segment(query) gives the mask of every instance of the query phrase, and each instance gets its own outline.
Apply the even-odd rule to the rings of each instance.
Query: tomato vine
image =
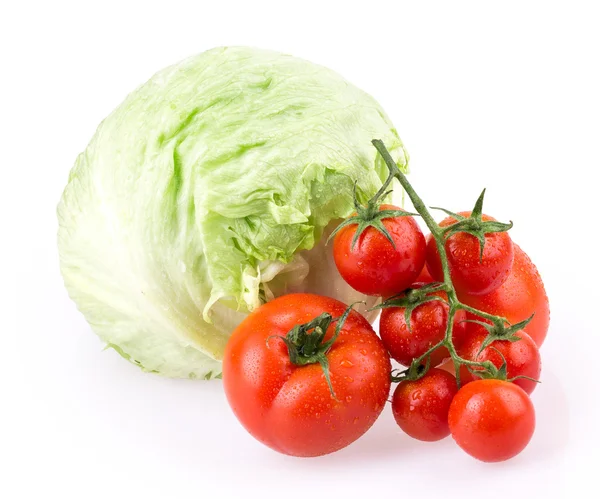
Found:
[[[516,341],[514,333],[523,328],[530,322],[533,316],[512,326],[506,318],[490,314],[465,304],[460,301],[451,278],[449,265],[445,245],[446,238],[450,235],[459,232],[465,232],[477,238],[480,243],[481,256],[485,242],[485,234],[506,231],[512,227],[512,222],[508,224],[482,221],[482,211],[485,188],[479,197],[470,217],[464,217],[444,209],[437,208],[456,218],[457,223],[448,227],[441,227],[434,219],[427,207],[398,166],[381,140],[375,139],[372,143],[384,161],[390,174],[383,185],[389,186],[393,178],[397,179],[410,199],[415,209],[428,227],[435,242],[440,258],[443,274],[443,282],[430,285],[418,292],[419,300],[412,303],[408,312],[423,302],[432,300],[428,292],[443,291],[447,294],[449,309],[447,323],[444,338],[419,357],[414,359],[410,367],[398,376],[392,376],[392,381],[400,381],[404,379],[416,380],[424,376],[430,367],[429,356],[439,348],[446,347],[453,363],[458,386],[460,386],[460,368],[463,364],[474,374],[483,378],[507,379],[505,365],[498,368],[490,361],[478,362],[462,358],[457,352],[452,337],[454,318],[458,310],[464,310],[490,322],[488,323],[479,322],[488,330],[488,336],[482,346],[482,350],[496,340]],[[393,297],[376,308],[382,308],[398,306],[393,303],[399,297]]]

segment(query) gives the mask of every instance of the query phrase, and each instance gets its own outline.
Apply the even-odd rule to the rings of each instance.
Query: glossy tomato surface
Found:
[[[449,412],[449,425],[453,438],[463,450],[475,458],[485,462],[495,462],[507,460],[520,453],[528,444],[534,432],[535,426],[535,414],[533,405],[527,394],[518,386],[510,382],[492,379],[474,381],[465,385],[458,391],[451,404]]]
[[[491,293],[479,296],[459,293],[459,299],[468,305],[488,313],[504,317],[512,324],[520,322],[535,314],[531,322],[523,329],[536,343],[540,348],[545,338],[548,330],[550,317],[549,302],[541,277],[537,269],[528,256],[519,246],[514,244],[514,259],[510,274],[504,284]],[[468,319],[480,319],[468,313]]]
[[[426,242],[423,234],[413,217],[409,216],[382,219],[382,223],[389,233],[395,244],[395,248],[381,232],[369,226],[359,237],[353,248],[352,242],[358,225],[350,225],[341,229],[335,236],[333,249],[335,263],[341,275],[348,284],[358,291],[368,295],[387,296],[398,293],[409,287],[415,280],[424,266]],[[401,210],[397,206],[390,205],[381,205],[380,210]]]
[[[405,366],[409,366],[414,359],[423,355],[426,351],[444,338],[448,317],[449,307],[446,301],[442,301],[436,300],[421,304],[412,311],[410,318],[410,328],[406,321],[404,307],[383,308],[380,319],[380,335],[385,346],[395,360]],[[454,316],[453,339],[455,346],[460,345],[464,339],[466,327],[465,319],[467,314],[462,310],[458,310]],[[449,355],[447,349],[443,347],[433,351],[430,360],[431,366],[435,367],[444,361]],[[443,292],[432,293],[445,300],[448,296]],[[410,288],[420,288],[424,283],[414,283]]]
[[[415,381],[406,380],[399,383],[396,388],[392,400],[392,409],[396,422],[403,431],[413,438],[424,441],[436,441],[444,438],[450,434],[448,422],[448,414],[450,405],[457,391],[456,379],[453,375],[443,370],[432,368],[421,378]]]
[[[456,290],[460,292],[480,295],[491,292],[499,287],[508,277],[513,261],[513,245],[508,232],[489,233],[485,235],[485,242],[483,255],[480,260],[480,242],[475,236],[462,232],[450,235],[445,241],[445,245],[451,277]],[[443,281],[443,273],[440,259],[435,240],[430,234],[427,240],[427,267],[434,280]],[[457,221],[454,217],[448,217],[439,223],[442,228],[453,224]],[[482,221],[496,221],[491,217],[483,214]],[[458,214],[467,217],[472,213],[462,212]]]
[[[366,319],[355,311],[349,315],[339,336],[327,354],[335,399],[331,394],[322,369],[318,363],[300,366],[291,363],[286,345],[279,337],[285,336],[294,326],[306,323],[325,312],[339,318],[347,306],[331,298],[309,294],[290,294],[278,298],[262,306],[246,318],[233,333],[226,347],[223,363],[223,380],[226,396],[235,414],[244,427],[258,440],[277,451],[294,456],[317,456],[333,452],[350,444],[367,431],[380,414],[389,394],[391,365],[388,353]],[[325,341],[333,335],[335,323],[327,331]]]
[[[465,359],[479,362],[490,361],[499,369],[505,361],[507,370],[507,378],[511,379],[520,376],[525,376],[539,381],[541,370],[541,357],[537,345],[524,331],[520,331],[515,334],[519,339],[518,341],[496,340],[479,353],[480,349],[488,334],[484,327],[478,324],[468,323],[466,339],[458,350],[459,355]],[[512,381],[529,394],[537,387],[537,382],[524,378],[519,378]],[[480,378],[473,374],[463,365],[461,369],[461,382],[466,383]]]

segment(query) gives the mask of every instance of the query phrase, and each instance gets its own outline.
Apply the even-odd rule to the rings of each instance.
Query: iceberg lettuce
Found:
[[[210,50],[162,70],[128,96],[122,104],[102,122],[84,152],[78,156],[58,207],[60,267],[68,293],[102,341],[144,369],[171,377],[210,378],[220,375],[220,358],[231,330],[250,312],[266,300],[283,293],[300,290],[328,294],[346,302],[364,298],[346,285],[337,273],[322,235],[353,211],[352,190],[356,181],[358,195],[365,200],[380,187],[387,171],[370,142],[374,138],[382,138],[402,167],[409,161],[395,128],[376,101],[329,69],[287,55],[244,47],[226,47]]]

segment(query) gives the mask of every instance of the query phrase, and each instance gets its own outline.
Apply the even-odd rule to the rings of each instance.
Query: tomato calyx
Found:
[[[476,369],[469,365],[466,366],[470,373],[482,379],[495,379],[507,381],[507,363],[505,358],[500,351],[493,347],[489,347],[498,353],[502,359],[502,363],[500,367],[496,367],[494,363],[488,360],[480,363],[478,368]]]
[[[433,301],[446,301],[441,297],[433,293],[447,290],[445,283],[434,282],[422,286],[417,288],[410,288],[397,295],[392,296],[376,306],[370,309],[370,311],[374,310],[397,307],[404,308],[404,315],[407,327],[410,332],[411,328],[410,318],[413,311],[422,304]]]
[[[351,243],[351,249],[353,251],[361,235],[367,228],[372,227],[386,237],[394,249],[396,249],[396,245],[388,230],[383,224],[383,219],[405,216],[419,216],[418,213],[413,213],[402,210],[379,209],[383,198],[390,194],[393,190],[386,190],[394,177],[389,176],[375,195],[368,201],[366,205],[361,205],[358,200],[356,191],[357,183],[354,183],[353,192],[353,200],[356,214],[343,221],[330,235],[327,240],[327,244],[341,229],[350,225],[358,225]]]
[[[493,220],[483,220],[483,203],[486,189],[484,188],[476,202],[474,207],[469,217],[467,217],[440,207],[431,207],[431,209],[440,210],[456,219],[458,221],[442,229],[442,236],[446,239],[453,235],[461,232],[469,234],[477,238],[479,242],[480,250],[480,263],[483,259],[485,243],[485,235],[492,233],[505,232],[509,230],[513,227],[513,222],[504,223]]]
[[[488,347],[496,352],[502,358],[502,363],[500,367],[496,367],[494,363],[488,360],[480,363],[480,368],[476,369],[467,364],[468,371],[473,375],[483,379],[496,379],[498,380],[512,382],[518,379],[526,379],[540,384],[540,381],[534,378],[528,376],[522,375],[515,376],[511,378],[507,378],[507,362],[505,357],[499,350],[492,346]],[[507,340],[510,341],[518,341],[521,339],[517,337],[516,340]]]
[[[266,341],[268,348],[270,338],[279,338],[285,343],[291,363],[297,366],[302,366],[310,364],[319,363],[322,369],[332,397],[337,400],[332,385],[330,377],[329,362],[327,358],[327,354],[333,345],[340,333],[346,320],[356,303],[348,307],[340,317],[335,318],[329,313],[325,312],[306,323],[294,326],[285,336],[273,335],[268,337]],[[324,342],[325,334],[333,322],[337,323],[333,336],[329,340]]]
[[[533,313],[530,317],[518,323],[506,325],[508,322],[500,318],[491,324],[489,323],[477,320],[466,320],[463,322],[469,322],[478,324],[486,330],[488,334],[478,350],[477,355],[481,354],[483,350],[497,340],[515,342],[521,340],[521,338],[515,334],[526,327],[535,315]]]
[[[404,381],[415,381],[423,377],[429,371],[430,365],[430,358],[428,355],[426,358],[425,364],[423,364],[416,359],[412,362],[410,368],[402,370],[398,369],[392,370],[390,377],[391,383],[400,383]],[[438,344],[436,348],[439,346]]]
[[[496,341],[505,341],[516,342],[522,340],[516,333],[522,330],[533,319],[534,313],[530,317],[518,323],[506,326],[507,321],[501,318],[491,324],[482,321],[474,320],[467,320],[463,322],[475,323],[481,326],[488,332],[476,355],[476,359],[488,347],[496,352],[502,360],[502,365],[498,368],[489,360],[482,362],[475,368],[471,365],[466,366],[470,373],[483,379],[497,379],[511,382],[517,379],[527,379],[540,384],[539,380],[524,375],[520,375],[507,379],[507,363],[505,357],[498,349],[491,345]]]

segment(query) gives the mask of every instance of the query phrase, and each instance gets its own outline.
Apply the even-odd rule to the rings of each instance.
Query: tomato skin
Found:
[[[445,246],[451,276],[455,289],[459,292],[479,295],[489,293],[498,288],[508,277],[513,261],[513,244],[507,232],[486,233],[483,257],[480,262],[480,244],[477,238],[467,233],[459,233],[453,234],[446,239]],[[440,259],[435,240],[430,234],[427,239],[426,264],[432,277],[437,281],[443,281],[443,273]],[[439,223],[442,228],[453,224],[457,221],[454,217],[448,217]],[[496,221],[492,217],[482,214],[482,221]],[[459,215],[470,216],[471,212],[460,212]]]
[[[395,249],[382,233],[372,227],[369,227],[360,235],[353,250],[352,243],[358,225],[350,225],[341,229],[335,236],[333,249],[335,262],[339,272],[346,282],[356,290],[368,295],[387,296],[399,293],[410,286],[420,273],[424,265],[426,244],[424,235],[413,217],[409,216],[382,219],[383,226],[387,229],[395,244]],[[379,210],[401,210],[397,206],[390,205],[381,205]]]
[[[421,356],[429,349],[444,338],[448,316],[449,308],[448,304],[444,301],[435,300],[421,304],[412,311],[410,322],[410,331],[406,323],[404,307],[392,307],[383,309],[380,318],[380,336],[391,357],[404,366],[410,366],[413,359]],[[454,316],[453,339],[455,346],[460,345],[464,339],[466,328],[466,313],[462,310],[458,310]],[[430,367],[435,367],[444,361],[449,355],[447,348],[443,347],[434,351],[430,358]],[[443,292],[432,293],[447,300],[447,295]],[[414,283],[412,288],[422,287],[422,283]]]
[[[525,376],[535,379],[539,379],[541,371],[541,358],[538,347],[527,333],[520,331],[515,334],[521,339],[514,342],[497,340],[487,347],[477,356],[480,348],[487,336],[487,331],[481,325],[469,323],[467,327],[467,338],[458,350],[459,355],[464,359],[481,362],[489,360],[499,369],[503,363],[502,356],[507,363],[507,378],[510,379],[517,376]],[[524,390],[527,394],[531,394],[538,383],[527,379],[521,378],[512,381]],[[461,368],[461,380],[463,384],[480,378],[470,373],[464,364]]]
[[[529,396],[518,386],[510,382],[492,379],[474,381],[465,385],[458,391],[451,404],[448,417],[451,433],[454,439],[463,450],[475,458],[485,462],[497,462],[509,459],[520,453],[529,443],[535,428],[535,411]]]
[[[403,431],[413,438],[424,441],[436,441],[447,437],[450,433],[448,422],[448,413],[450,405],[458,389],[455,377],[446,371],[432,368],[421,378],[415,381],[404,381],[400,382],[394,392],[392,400],[392,409],[396,422]]]
[[[540,348],[545,338],[548,330],[550,317],[549,302],[541,277],[537,269],[528,256],[519,246],[514,244],[514,259],[511,271],[507,279],[501,287],[491,293],[480,296],[459,293],[458,296],[461,302],[488,313],[506,318],[512,324],[520,322],[535,314],[531,322],[523,329],[536,343]],[[481,320],[480,318],[467,314],[469,319]]]
[[[301,366],[292,365],[284,341],[269,336],[283,336],[296,325],[308,322],[323,312],[339,317],[347,306],[331,298],[308,294],[289,294],[278,298],[262,306],[247,317],[234,331],[226,347],[223,362],[223,382],[227,398],[235,414],[244,427],[259,441],[277,451],[294,456],[317,456],[336,451],[350,444],[370,428],[381,412],[389,394],[391,363],[385,348],[365,318],[355,311],[349,315],[340,334],[327,354],[331,380],[336,399],[332,398],[321,367],[318,363]],[[335,323],[328,329],[325,340],[334,334]]]

